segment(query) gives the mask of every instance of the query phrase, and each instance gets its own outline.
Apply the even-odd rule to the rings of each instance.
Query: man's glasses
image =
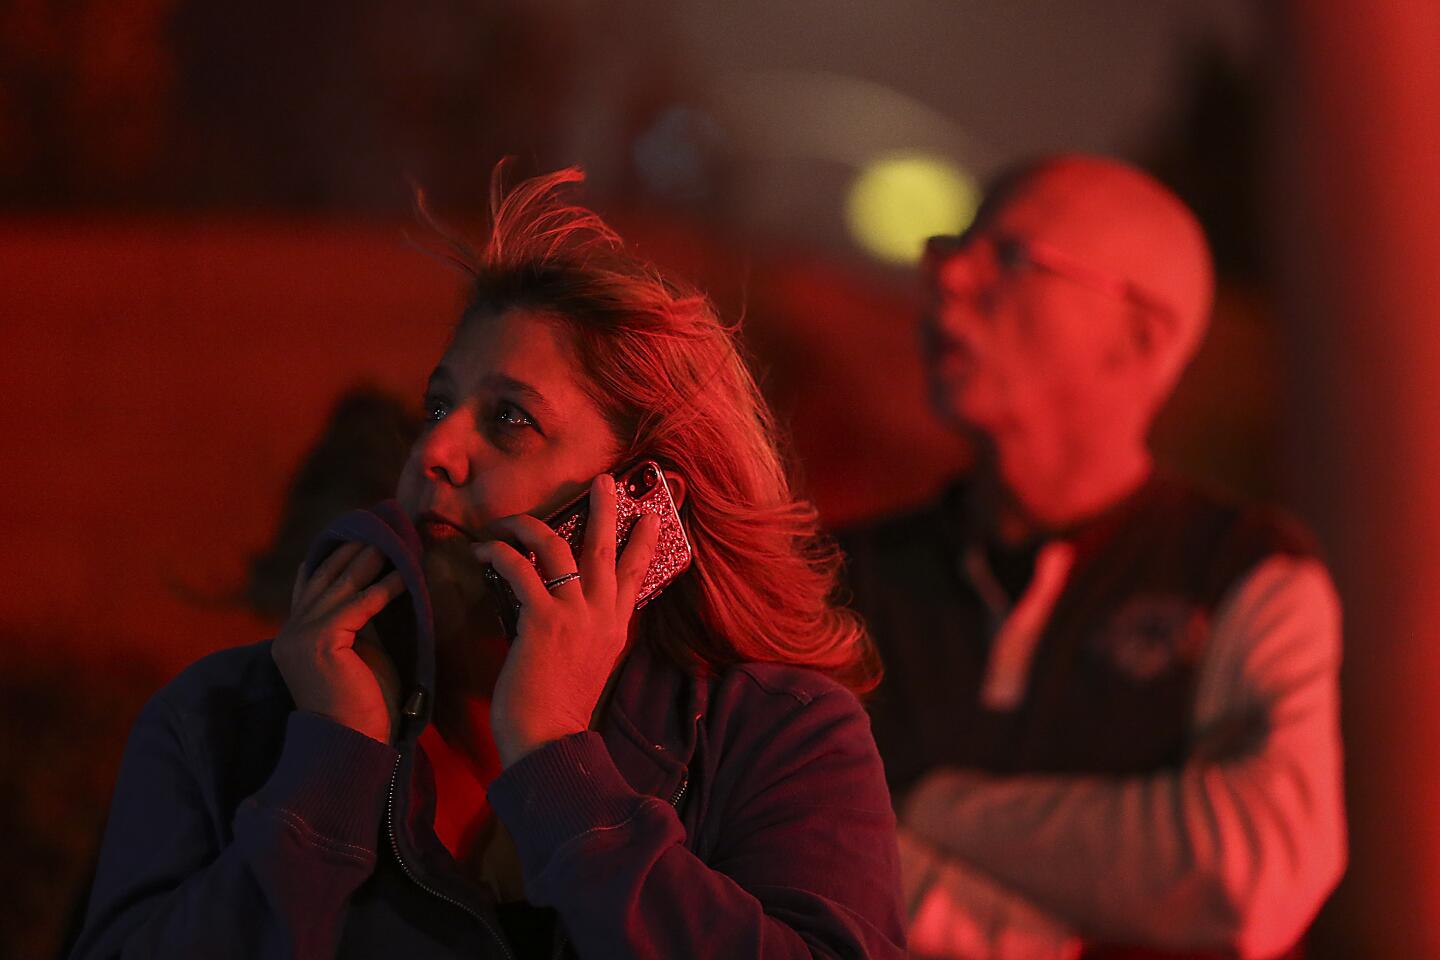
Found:
[[[964,289],[998,279],[1002,275],[1018,275],[1028,268],[1037,268],[1110,297],[1128,301],[1159,314],[1172,318],[1176,313],[1165,301],[1129,279],[1118,277],[1095,268],[1069,253],[1043,241],[967,233],[932,237],[927,240],[923,260],[924,268],[950,286]],[[965,262],[967,269],[956,271],[961,262]],[[981,247],[989,249],[989,257],[985,257]],[[962,282],[955,283],[957,271]]]

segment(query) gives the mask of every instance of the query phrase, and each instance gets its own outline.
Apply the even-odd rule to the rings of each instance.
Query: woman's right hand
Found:
[[[386,561],[377,549],[351,542],[338,547],[308,578],[302,565],[294,587],[290,616],[273,642],[272,656],[299,710],[315,712],[382,742],[391,742],[400,693],[397,670],[378,643],[359,634],[371,619],[406,589],[397,570],[375,581]]]

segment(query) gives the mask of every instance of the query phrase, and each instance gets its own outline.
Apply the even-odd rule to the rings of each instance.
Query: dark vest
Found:
[[[1197,680],[1217,607],[1234,586],[1266,556],[1310,553],[1308,537],[1270,513],[1232,505],[1159,473],[1129,500],[1066,535],[1076,548],[1074,565],[1037,644],[1024,697],[1015,710],[1000,712],[984,708],[980,699],[995,624],[991,612],[965,570],[965,553],[981,547],[981,525],[972,519],[965,483],[958,484],[931,506],[842,534],[852,606],[865,618],[884,660],[886,678],[871,700],[872,725],[892,790],[899,797],[933,766],[965,767],[1000,774],[1144,775],[1178,768],[1187,757]]]

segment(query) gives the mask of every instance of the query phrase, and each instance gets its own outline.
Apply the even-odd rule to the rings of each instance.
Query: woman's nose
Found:
[[[472,449],[476,436],[472,414],[463,408],[453,410],[430,426],[419,441],[421,466],[427,479],[433,483],[462,487],[470,478]]]

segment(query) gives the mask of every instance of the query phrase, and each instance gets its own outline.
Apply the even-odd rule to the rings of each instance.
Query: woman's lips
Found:
[[[427,511],[417,516],[415,522],[416,529],[425,537],[433,541],[449,539],[461,539],[470,540],[474,539],[462,525],[442,515]]]

